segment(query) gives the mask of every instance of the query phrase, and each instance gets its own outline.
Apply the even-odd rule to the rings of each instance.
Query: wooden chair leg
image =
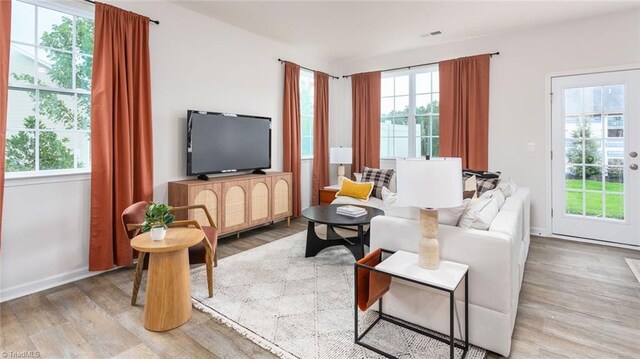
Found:
[[[217,267],[218,265],[218,261],[217,250],[215,250],[214,253],[214,267]]]
[[[138,294],[141,282],[144,263],[145,258],[146,254],[145,252],[139,252],[138,261],[134,277],[134,282],[132,295],[131,302],[131,306],[135,306],[136,304]]]
[[[209,298],[213,297],[213,272],[212,259],[211,252],[207,251],[206,257],[206,261],[207,281]]]

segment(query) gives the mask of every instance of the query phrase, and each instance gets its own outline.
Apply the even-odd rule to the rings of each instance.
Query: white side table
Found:
[[[434,270],[423,269],[418,264],[418,254],[402,251],[394,252],[382,249],[382,253],[392,254],[374,267],[355,263],[355,343],[367,348],[389,358],[396,358],[390,354],[361,341],[370,330],[378,321],[383,320],[432,338],[450,344],[450,358],[455,358],[455,346],[463,350],[461,358],[465,358],[469,349],[468,334],[468,290],[468,265],[449,261],[441,261],[438,269]],[[433,334],[433,331],[414,325],[410,326],[384,313],[382,309],[382,301],[384,297],[379,299],[379,314],[377,319],[359,335],[358,330],[358,268],[363,268],[387,274],[394,278],[397,278],[449,293],[450,315],[450,330],[449,335],[442,333],[448,340]],[[454,293],[464,279],[465,292],[465,320],[464,345],[455,342],[454,322],[455,302]]]

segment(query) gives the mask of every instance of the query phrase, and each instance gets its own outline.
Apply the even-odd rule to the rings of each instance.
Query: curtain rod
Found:
[[[158,25],[161,23],[157,20],[149,19],[149,23],[150,22],[154,23]],[[95,1],[89,0],[82,0],[88,3],[94,4],[95,6]]]
[[[420,64],[407,66],[394,68],[382,70],[379,71],[383,72],[392,71],[404,69],[412,69],[410,68],[425,66],[438,64],[440,61],[436,62],[426,63]],[[491,56],[498,55],[501,53],[499,52],[496,52],[488,54]],[[352,76],[353,74],[351,75],[347,75],[341,76],[344,78],[348,78]]]
[[[297,65],[301,68],[306,70],[315,72],[316,70],[311,69],[303,66]],[[283,60],[279,58],[277,59],[280,63],[285,64],[283,63],[288,62],[290,61]],[[328,74],[329,77],[335,79],[340,79],[340,77]]]

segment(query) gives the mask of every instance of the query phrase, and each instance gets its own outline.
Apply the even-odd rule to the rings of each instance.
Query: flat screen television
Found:
[[[267,169],[271,167],[271,118],[246,115],[189,110],[187,114],[187,176],[199,175],[199,178],[206,179],[206,174],[229,173],[252,170],[260,174],[262,169]]]

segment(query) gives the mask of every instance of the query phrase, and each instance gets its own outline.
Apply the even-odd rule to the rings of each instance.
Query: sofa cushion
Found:
[[[489,199],[489,203],[480,210],[476,212],[476,215],[471,227],[476,229],[483,230],[488,230],[497,214],[499,213],[500,209],[500,205],[499,201],[497,197],[493,197]]]
[[[514,194],[517,190],[517,186],[514,180],[510,178],[509,180],[503,180],[499,183],[498,188],[500,188],[503,192],[506,198]]]

